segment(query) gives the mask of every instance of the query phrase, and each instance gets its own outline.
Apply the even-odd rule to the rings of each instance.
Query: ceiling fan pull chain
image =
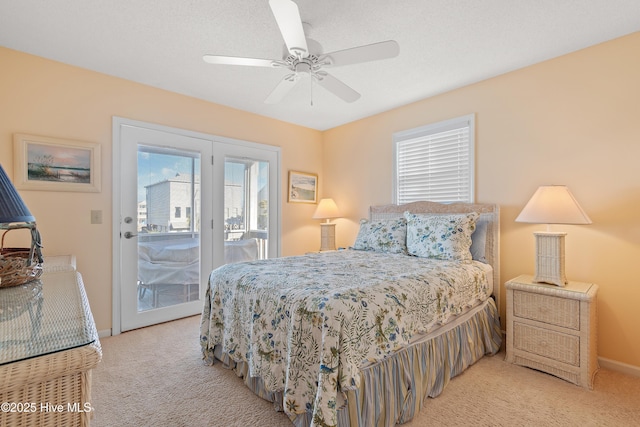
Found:
[[[313,77],[312,79],[310,75],[310,80],[309,78],[310,84],[310,104],[313,108]]]

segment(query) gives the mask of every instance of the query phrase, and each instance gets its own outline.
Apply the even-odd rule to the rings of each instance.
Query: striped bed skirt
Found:
[[[361,369],[361,381],[358,389],[344,392],[344,401],[338,412],[338,427],[362,427],[367,426],[386,427],[407,422],[420,412],[427,397],[436,397],[443,391],[450,379],[455,377],[486,355],[494,355],[499,351],[502,339],[499,316],[494,300],[490,298],[464,315],[397,352],[392,356]],[[236,363],[220,351],[220,345],[213,351],[216,358],[222,361],[225,366],[234,369],[236,373],[255,394],[273,403],[276,410],[283,411],[283,392],[267,392],[260,378],[248,376],[248,365],[243,362]],[[291,420],[296,427],[308,427],[311,423],[311,412],[295,415]]]

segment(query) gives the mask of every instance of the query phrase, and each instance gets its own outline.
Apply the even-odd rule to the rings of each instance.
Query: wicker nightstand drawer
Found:
[[[580,326],[579,319],[580,301],[568,299],[520,291],[514,291],[513,296],[513,314],[518,317],[539,321],[563,327],[579,330]]]
[[[564,363],[576,366],[580,366],[580,340],[578,336],[561,333],[525,324],[514,322],[514,340],[513,345],[515,349],[535,354]]]
[[[507,294],[507,320],[506,361],[546,372],[584,387],[591,388],[593,384],[593,379],[598,368],[596,335],[596,298],[598,287],[594,283],[570,282],[563,287],[532,282],[534,277],[522,275],[505,283]]]

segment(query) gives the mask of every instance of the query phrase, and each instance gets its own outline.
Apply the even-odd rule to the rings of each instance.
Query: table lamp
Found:
[[[340,217],[340,213],[334,201],[330,198],[321,199],[313,216],[313,219],[326,219],[325,223],[321,223],[321,244],[320,251],[336,250],[335,239],[335,223],[331,223],[329,219]]]
[[[39,277],[42,271],[41,266],[43,262],[41,247],[40,235],[36,227],[35,217],[31,213],[23,201],[1,165],[0,166],[0,230],[4,230],[2,237],[2,246],[0,252],[0,288],[22,284]],[[31,234],[31,248],[4,248],[4,233],[15,229],[29,229]]]
[[[547,224],[547,231],[534,233],[536,240],[536,258],[534,282],[552,284],[563,287],[567,282],[565,271],[565,240],[566,232],[556,232],[550,231],[549,224],[591,224],[591,220],[583,210],[567,187],[563,185],[540,186],[515,220],[517,222]]]

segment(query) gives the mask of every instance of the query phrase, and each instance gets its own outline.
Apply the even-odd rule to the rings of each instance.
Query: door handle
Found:
[[[138,235],[136,234],[131,233],[133,232],[128,231],[124,233],[124,237],[127,239],[130,239]]]

